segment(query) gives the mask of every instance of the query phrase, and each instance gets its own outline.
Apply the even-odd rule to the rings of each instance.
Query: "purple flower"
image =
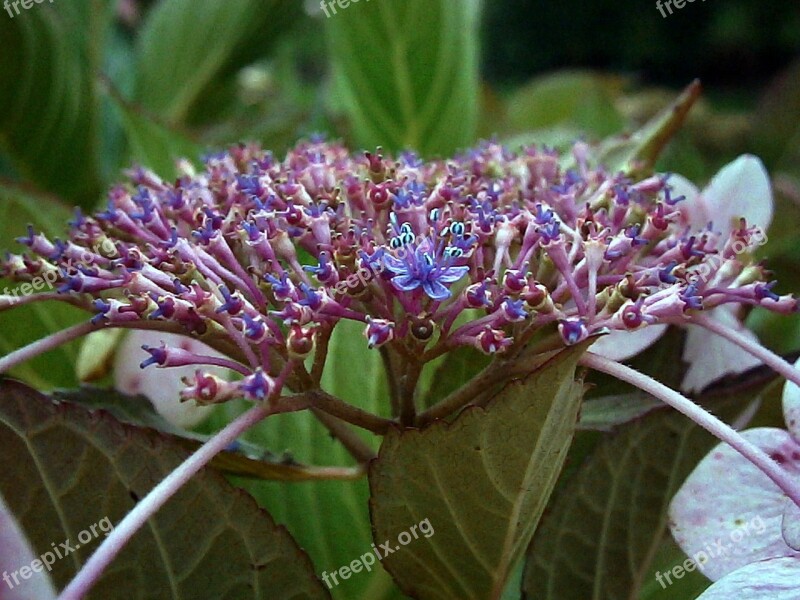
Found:
[[[469,270],[469,266],[451,266],[451,257],[437,256],[422,244],[410,252],[406,252],[401,260],[387,253],[384,257],[384,264],[386,269],[395,275],[391,280],[393,285],[400,291],[410,291],[422,287],[425,293],[434,300],[441,301],[448,299],[452,294],[445,284],[454,283],[466,275]]]

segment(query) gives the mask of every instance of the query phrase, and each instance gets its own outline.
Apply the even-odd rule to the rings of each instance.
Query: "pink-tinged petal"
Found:
[[[676,542],[706,576],[714,581],[752,562],[779,556],[800,556],[800,553],[788,546],[782,534],[783,517],[787,500],[785,495],[770,479],[727,444],[719,444],[705,457],[688,477],[672,500],[669,511],[670,527]],[[800,481],[800,447],[785,430],[774,428],[756,428],[742,432],[743,436],[782,464],[786,470]]]
[[[614,331],[598,339],[592,346],[592,351],[612,360],[624,361],[638,354],[650,346],[662,336],[667,329],[667,325],[650,325],[634,331]]]
[[[728,575],[711,586],[700,595],[696,600],[797,600],[800,596],[800,562],[797,558],[783,557],[752,563]]]
[[[2,498],[0,496],[0,571],[4,576],[0,584],[0,600],[55,600],[56,592],[47,570],[41,570],[41,563],[39,572],[33,571],[30,567],[33,561],[40,558],[34,552],[24,532]],[[24,579],[19,576],[20,567],[28,567],[30,578]],[[53,561],[57,560],[56,555],[52,553]],[[13,576],[16,575],[16,583]]]
[[[731,231],[739,225],[738,220],[743,216],[747,221],[748,225],[761,227],[765,231],[770,225],[773,215],[773,198],[771,184],[767,171],[759,158],[751,155],[743,155],[721,169],[702,192],[701,197],[714,223],[714,230],[721,232],[723,240],[727,239]]]
[[[142,349],[142,345],[159,346],[162,341],[169,346],[178,347],[197,354],[221,357],[222,355],[205,344],[189,337],[152,331],[133,330],[123,340],[116,352],[114,367],[114,386],[121,392],[132,395],[141,394],[150,399],[159,414],[174,425],[185,428],[190,428],[195,426],[208,416],[213,407],[197,405],[193,402],[180,402],[180,392],[185,386],[180,379],[184,377],[193,377],[198,368],[219,377],[228,378],[229,370],[216,367],[202,367],[192,366],[168,368],[157,368],[153,366],[141,370],[139,364],[150,356]]]
[[[787,381],[784,387],[782,401],[784,418],[788,429],[793,438],[800,443],[800,388],[792,382]],[[795,368],[800,368],[800,359],[794,364]]]
[[[681,386],[682,391],[690,394],[701,391],[709,384],[727,375],[736,375],[761,364],[759,360],[735,344],[696,325],[687,325],[687,336],[683,353],[683,360],[689,365]],[[711,317],[757,341],[756,336],[742,325],[736,315],[737,306],[733,305],[721,305],[708,312]]]

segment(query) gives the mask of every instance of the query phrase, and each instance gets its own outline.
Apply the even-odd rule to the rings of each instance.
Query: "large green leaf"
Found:
[[[569,126],[576,128],[579,134],[588,134],[592,136],[607,136],[617,133],[624,125],[623,118],[614,105],[614,91],[618,85],[611,79],[590,72],[574,71],[565,71],[539,77],[515,92],[508,100],[507,126],[510,133],[519,133],[523,131],[538,130]],[[573,140],[580,136],[572,135]]]
[[[0,480],[0,491],[22,526],[37,554],[52,551],[51,544],[69,540],[76,550],[53,564],[51,577],[62,588],[99,544],[97,537],[110,530],[133,505],[187,457],[186,451],[158,433],[121,424],[105,412],[91,413],[70,403],[57,405],[22,384],[7,382],[0,385],[0,441],[5,461]],[[207,468],[194,477],[140,530],[103,575],[89,597],[107,600],[117,598],[324,598],[329,596],[315,577],[307,557],[284,529],[279,527],[244,494],[229,485],[222,476]],[[93,524],[97,535],[88,535]]]
[[[145,111],[139,106],[126,101],[115,94],[112,89],[108,87],[108,99],[110,108],[116,114],[127,137],[130,158],[134,162],[148,167],[166,179],[173,179],[176,174],[176,163],[178,159],[188,159],[191,163],[199,159],[200,147],[186,132],[161,122],[153,115]]]
[[[278,522],[285,525],[311,557],[319,574],[335,571],[372,550],[368,509],[369,492],[366,477],[356,481],[323,481],[292,483],[241,481],[241,485],[257,498],[259,504],[267,508]],[[389,413],[388,390],[379,351],[367,349],[360,324],[342,321],[336,327],[328,349],[328,359],[322,381],[324,389],[364,409],[385,415]],[[295,459],[307,464],[327,464],[352,465],[354,461],[345,450],[309,412],[273,416],[249,432],[247,439],[275,452],[289,451]],[[362,598],[373,600],[387,600],[400,597],[389,575],[377,563],[370,572],[363,571],[340,583],[331,590],[334,597],[343,600]],[[377,449],[379,439],[364,435],[364,440]]]
[[[16,16],[0,19],[0,37],[3,47],[3,58],[0,67],[0,146],[20,176],[83,206],[93,206],[101,189],[99,159],[99,114],[93,79],[101,66],[101,52],[107,32],[114,3],[104,0],[38,4]]]
[[[302,9],[302,4],[294,0],[229,0],[225,2],[197,2],[193,0],[163,0],[153,8],[144,25],[137,42],[138,66],[139,75],[136,98],[146,109],[157,112],[167,123],[175,124],[187,121],[199,103],[218,93],[218,89],[239,69],[265,55]]]
[[[65,232],[71,211],[50,196],[32,193],[19,187],[0,182],[0,252],[10,251],[20,252],[26,249],[15,241],[16,237],[24,234],[27,223],[55,238]],[[72,306],[55,301],[39,302],[13,308],[0,312],[0,355],[4,355],[49,334],[74,324],[87,317],[86,313]],[[51,388],[55,386],[72,386],[77,383],[74,368],[78,352],[77,343],[71,343],[49,352],[26,363],[13,370],[12,374],[39,388]],[[21,290],[20,284],[0,278],[0,294]]]
[[[339,9],[326,20],[337,96],[352,124],[357,144],[370,148],[381,145],[395,151],[409,147],[427,154],[448,154],[473,142],[476,130],[478,95],[477,33],[479,0],[382,0],[374,2],[353,3],[346,9]],[[335,2],[328,10],[336,10]]]
[[[499,600],[507,581],[530,540],[560,472],[574,432],[584,384],[575,381],[575,365],[585,347],[562,350],[525,379],[511,382],[484,408],[468,407],[451,424],[439,420],[423,430],[393,430],[386,437],[377,460],[371,464],[369,477],[372,496],[370,502],[376,544],[388,541],[394,551],[383,559],[384,564],[407,595],[421,599],[460,599]],[[411,529],[427,519],[435,534],[408,541]]]
[[[118,421],[139,427],[145,427],[169,435],[172,442],[188,451],[195,451],[209,437],[185,430],[170,423],[157,413],[149,399],[142,395],[129,396],[112,389],[104,389],[97,387],[84,386],[74,390],[57,390],[50,396],[56,401],[69,402],[91,410],[101,409],[108,412]],[[227,474],[271,480],[286,481],[303,481],[317,479],[356,479],[363,474],[361,469],[319,467],[302,465],[288,455],[277,455],[245,442],[237,442],[233,447],[215,456],[210,462],[210,466]]]
[[[658,584],[653,585],[657,571],[665,572],[685,559],[675,548],[667,528],[667,509],[670,500],[687,475],[717,440],[686,417],[673,411],[658,410],[620,428],[600,443],[572,480],[558,492],[531,545],[523,586],[527,598],[538,600],[605,600],[645,598],[662,599],[695,597],[684,594],[689,590],[703,589],[704,578],[696,573],[689,574],[680,584],[665,590]],[[750,388],[735,395],[721,392],[712,405],[715,413],[730,417],[740,411],[758,392]]]

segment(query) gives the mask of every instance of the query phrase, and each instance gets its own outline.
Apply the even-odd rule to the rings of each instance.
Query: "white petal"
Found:
[[[690,181],[684,177],[678,174],[674,174],[669,177],[668,183],[671,188],[670,194],[673,199],[684,195],[684,199],[674,206],[679,210],[683,225],[691,227],[692,230],[698,230],[704,228],[710,220],[709,214],[707,208],[700,197],[700,193],[697,187]]]
[[[709,384],[727,375],[739,374],[762,363],[752,355],[731,342],[697,325],[687,325],[687,336],[682,358],[689,366],[680,388],[687,393],[699,392]],[[709,316],[757,341],[756,335],[744,327],[735,315],[736,305],[722,305],[709,311]]]
[[[722,239],[726,240],[733,228],[738,226],[738,219],[745,217],[749,226],[757,226],[766,231],[773,217],[773,196],[769,176],[761,160],[753,155],[743,155],[721,169],[703,191],[701,197],[714,223],[714,230],[721,232]]]
[[[672,499],[669,510],[670,528],[677,543],[709,579],[715,581],[751,562],[779,556],[800,556],[798,552],[787,545],[782,534],[783,519],[786,506],[786,496],[770,479],[729,445],[723,443],[715,447],[695,468]],[[800,484],[800,447],[785,430],[774,428],[756,428],[744,431],[741,435],[771,456],[776,457],[791,476]]]
[[[696,600],[729,600],[733,598],[737,600],[796,600],[800,594],[800,562],[797,558],[783,557],[763,561],[750,564],[728,575],[704,591]]]
[[[178,347],[203,355],[222,356],[218,352],[201,342],[185,336],[152,331],[133,330],[125,338],[117,349],[114,367],[114,386],[122,392],[130,395],[141,394],[150,399],[159,414],[174,425],[185,428],[192,428],[206,418],[213,407],[197,405],[193,402],[180,402],[179,392],[185,386],[180,379],[193,376],[197,368],[227,379],[228,370],[215,367],[202,367],[192,366],[169,368],[158,368],[151,366],[145,369],[140,369],[139,364],[150,355],[141,349],[141,345],[158,346],[162,341],[169,346]]]
[[[624,361],[638,354],[650,346],[666,332],[667,325],[648,325],[636,331],[613,331],[597,340],[591,347],[591,351],[613,360]]]
[[[793,382],[787,381],[784,386],[782,400],[784,418],[788,429],[793,438],[800,443],[800,388]],[[795,368],[800,368],[800,359],[794,364]]]

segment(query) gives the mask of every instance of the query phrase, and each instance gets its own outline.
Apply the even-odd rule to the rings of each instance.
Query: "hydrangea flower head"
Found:
[[[241,145],[208,157],[198,172],[188,169],[172,183],[143,168],[132,169],[128,182],[110,190],[106,209],[92,216],[76,215],[65,241],[31,231],[19,241],[29,248],[2,261],[2,273],[20,282],[51,274],[57,290],[39,295],[79,305],[92,313],[89,328],[121,327],[153,329],[197,337],[231,359],[225,364],[167,346],[153,350],[145,364],[226,366],[242,373],[242,381],[220,382],[198,373],[182,394],[204,404],[239,396],[257,401],[288,387],[302,390],[310,377],[300,360],[313,352],[318,338],[342,319],[361,322],[370,347],[392,344],[425,361],[462,345],[492,354],[521,348],[542,330],[558,331],[565,346],[578,343],[593,335],[682,322],[693,312],[725,305],[758,305],[783,313],[797,309],[794,298],[775,295],[763,269],[748,253],[763,238],[763,230],[743,220],[723,233],[687,220],[668,177],[655,176],[636,182],[590,163],[585,144],[577,144],[571,155],[533,146],[514,152],[490,141],[449,160],[423,161],[409,152],[394,158],[374,153],[350,153],[342,145],[315,140],[299,144],[281,160],[253,145]]]

